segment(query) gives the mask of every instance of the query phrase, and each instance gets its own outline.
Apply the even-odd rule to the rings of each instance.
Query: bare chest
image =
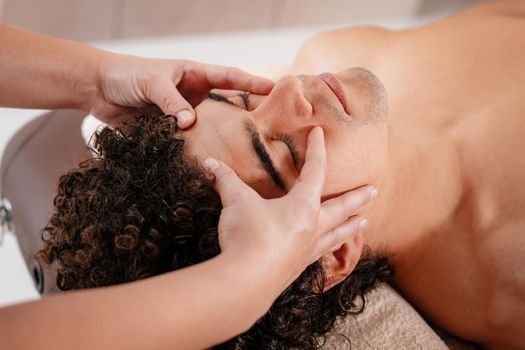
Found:
[[[416,305],[433,322],[462,337],[489,345],[497,343],[523,346],[523,335],[525,330],[525,128],[521,118],[515,115],[503,123],[496,122],[487,116],[478,116],[478,121],[471,127],[457,128],[450,134],[456,139],[466,181],[466,192],[453,217],[427,236],[431,237],[422,253],[408,271],[398,271],[398,284],[404,295]]]

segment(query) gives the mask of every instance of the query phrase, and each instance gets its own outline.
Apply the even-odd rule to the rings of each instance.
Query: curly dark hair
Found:
[[[184,154],[184,140],[176,127],[176,119],[156,111],[136,118],[133,123],[115,129],[105,128],[95,134],[92,150],[95,155],[60,178],[57,195],[54,200],[54,212],[43,232],[44,248],[36,255],[40,261],[57,267],[57,287],[62,290],[82,289],[113,285],[146,278],[201,262],[220,253],[217,230],[221,206],[220,198],[213,188],[213,178],[195,158]],[[361,313],[364,307],[364,294],[381,281],[392,280],[393,269],[387,257],[372,255],[368,250],[360,260],[356,268],[346,280],[325,292],[317,292],[323,289],[325,275],[320,261],[310,265],[291,286],[286,289],[274,303],[269,312],[245,333],[215,347],[217,349],[317,349],[321,347],[326,333],[332,328],[337,317]]]

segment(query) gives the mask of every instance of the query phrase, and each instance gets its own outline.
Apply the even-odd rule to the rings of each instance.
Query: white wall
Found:
[[[250,29],[263,29],[293,26],[307,26],[334,23],[344,23],[359,20],[367,20],[416,16],[423,0],[322,0],[267,0],[263,1],[245,0],[107,0],[1,0],[4,6],[2,20],[17,26],[40,33],[80,41],[84,41],[181,34],[212,33]]]

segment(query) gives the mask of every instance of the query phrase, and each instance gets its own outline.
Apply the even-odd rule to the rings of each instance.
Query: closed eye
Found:
[[[238,95],[228,98],[222,95],[210,92],[207,97],[212,100],[229,104],[246,110],[249,111],[250,101],[250,95],[248,92],[244,92]],[[230,99],[235,97],[240,98],[241,104],[237,103],[240,101],[235,102]]]
[[[295,144],[290,136],[285,134],[279,134],[274,138],[284,143],[287,147],[291,155],[293,161],[294,167],[296,170],[298,167],[299,153]]]
[[[209,92],[208,94],[208,98],[212,100],[229,104],[235,106],[235,103],[234,103],[228,99],[226,97],[215,93]]]

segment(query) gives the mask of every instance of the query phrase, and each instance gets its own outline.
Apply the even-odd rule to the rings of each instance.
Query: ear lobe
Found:
[[[346,242],[338,249],[332,252],[325,254],[322,258],[322,263],[325,273],[325,283],[323,293],[344,280],[354,269],[360,259],[363,247],[363,236],[361,232],[357,232],[352,239]]]

